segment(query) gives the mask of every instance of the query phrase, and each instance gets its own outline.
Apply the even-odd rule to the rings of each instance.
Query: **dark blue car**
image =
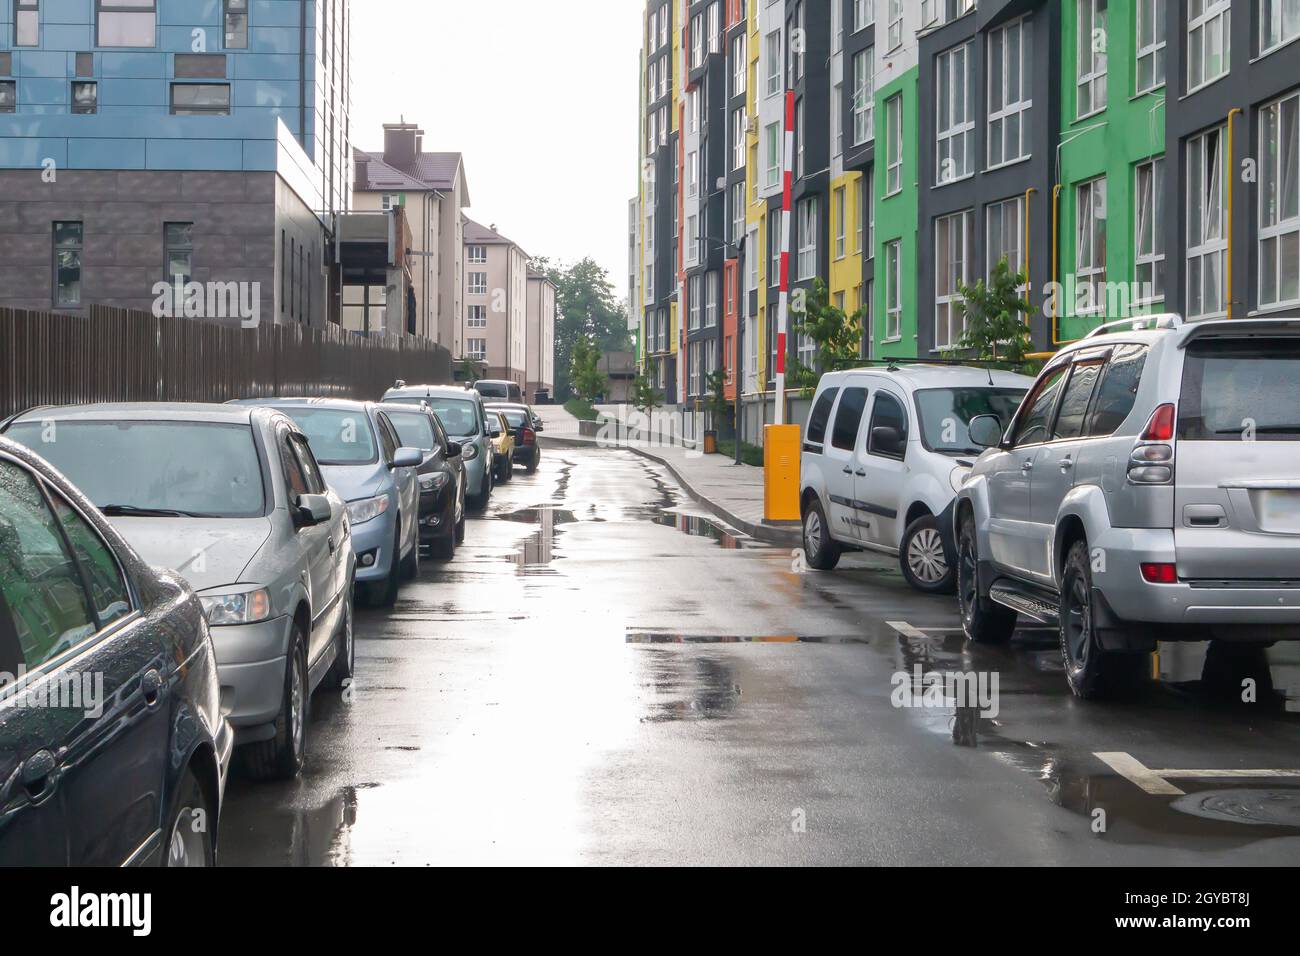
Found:
[[[147,567],[89,501],[48,464],[20,446],[0,438],[0,865],[109,866],[149,864],[199,866],[215,864],[219,815],[233,741],[233,733],[222,715],[214,651],[201,603],[178,576]]]

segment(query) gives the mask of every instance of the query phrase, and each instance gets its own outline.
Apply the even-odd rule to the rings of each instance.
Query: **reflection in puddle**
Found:
[[[850,644],[865,643],[865,639],[853,636],[807,636],[785,635],[752,636],[748,635],[690,635],[632,630],[626,634],[625,643],[632,644],[735,644],[746,643],[769,644]]]
[[[733,668],[728,662],[705,656],[686,658],[675,656],[663,656],[652,659],[648,667],[643,689],[650,699],[646,702],[647,714],[641,720],[646,723],[720,719],[731,715],[739,703],[742,692]]]
[[[513,522],[540,525],[539,529],[526,539],[518,551],[509,557],[522,574],[547,574],[554,573],[550,566],[555,557],[554,546],[558,526],[575,523],[579,520],[573,512],[548,505],[524,509],[498,516],[504,520]]]
[[[744,547],[741,536],[736,532],[726,529],[718,523],[704,516],[667,512],[654,517],[656,524],[674,528],[680,532],[690,536],[705,537],[717,541],[722,548],[729,550],[738,550]]]

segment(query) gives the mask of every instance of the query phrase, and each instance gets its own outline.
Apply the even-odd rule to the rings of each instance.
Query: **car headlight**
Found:
[[[387,511],[390,503],[387,495],[347,502],[347,509],[350,521],[355,525],[360,525],[373,520]]]
[[[418,480],[421,493],[436,493],[441,491],[448,483],[449,477],[446,473],[441,472],[431,473],[432,474],[421,475]]]
[[[212,593],[200,594],[199,598],[210,626],[226,626],[256,623],[267,620],[271,615],[271,603],[269,592],[264,588],[251,591],[232,593]]]
[[[478,457],[478,445],[472,444],[465,444],[462,448],[462,458],[467,461],[472,460]]]
[[[955,492],[960,492],[966,479],[971,473],[970,469],[962,467],[957,467],[950,473],[950,482],[951,486]]]

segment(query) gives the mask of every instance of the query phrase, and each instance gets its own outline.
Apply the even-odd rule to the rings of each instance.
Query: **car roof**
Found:
[[[513,402],[496,401],[484,403],[486,408],[499,410],[506,409],[510,409],[522,411],[531,411],[531,407],[523,403]]]
[[[390,389],[385,393],[384,400],[389,401],[394,398],[411,398],[428,397],[476,399],[480,397],[477,392],[472,389],[456,386],[421,385],[423,386],[408,386]]]
[[[274,408],[279,409],[309,407],[341,411],[366,412],[376,403],[346,399],[296,397],[259,400],[241,400],[236,404]]]
[[[916,390],[928,388],[989,387],[992,378],[993,387],[1010,388],[1028,388],[1035,380],[1031,377],[1001,370],[993,370],[969,366],[912,364],[898,367],[872,366],[828,372],[822,379],[823,385],[833,385],[854,375],[871,374],[889,377],[908,390]]]
[[[50,420],[59,421],[174,421],[250,425],[257,408],[248,405],[193,403],[123,402],[41,407],[31,409],[15,417],[13,423]]]
[[[514,386],[514,387],[519,388],[518,383],[512,380],[479,379],[475,383],[475,385],[483,384],[502,385]]]

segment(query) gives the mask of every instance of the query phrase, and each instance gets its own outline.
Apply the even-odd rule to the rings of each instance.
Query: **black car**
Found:
[[[215,864],[220,810],[234,737],[222,713],[215,655],[202,605],[187,585],[174,574],[150,569],[86,498],[47,463],[19,445],[0,438],[0,865],[117,866],[128,864],[199,866]]]
[[[514,462],[523,464],[529,474],[535,472],[540,462],[541,452],[537,437],[538,426],[535,415],[530,407],[524,404],[504,403],[488,403],[488,409],[502,413],[513,430],[515,439]]]
[[[419,514],[420,546],[430,548],[435,557],[449,560],[454,557],[456,546],[464,541],[466,483],[460,444],[449,438],[440,419],[427,403],[416,405],[390,403],[382,408],[397,431],[403,446],[418,448],[425,453],[424,463],[417,469],[420,494]]]

